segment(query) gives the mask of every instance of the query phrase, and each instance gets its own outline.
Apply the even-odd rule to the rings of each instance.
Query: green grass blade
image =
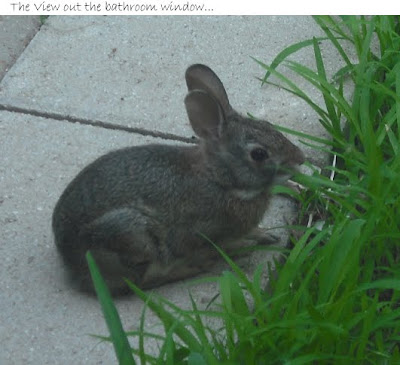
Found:
[[[145,340],[144,331],[145,315],[147,307],[147,302],[145,302],[142,310],[140,319],[139,328],[139,336],[138,347],[139,357],[142,365],[146,365],[146,353],[144,345],[144,338]]]
[[[203,312],[199,311],[195,301],[190,291],[189,290],[189,295],[193,310],[192,311],[193,314],[195,319],[195,324],[193,327],[196,333],[204,347],[208,347],[209,346],[209,342],[206,331],[206,327],[203,320],[201,315],[202,313]],[[212,351],[211,345],[209,350],[208,350],[211,355]],[[202,359],[204,360],[203,356]]]
[[[361,291],[365,291],[373,289],[382,289],[380,290],[390,289],[398,291],[400,291],[400,279],[398,278],[392,278],[390,279],[382,279],[378,280],[368,283],[361,284],[357,289],[357,292]]]
[[[321,52],[319,45],[316,39],[314,37],[313,42],[314,53],[317,67],[318,74],[327,84],[328,82]],[[323,96],[328,113],[331,121],[335,129],[340,131],[340,121],[338,118],[333,102],[327,97],[326,93],[323,93]]]
[[[89,267],[90,272],[94,285],[103,313],[110,335],[119,364],[124,365],[131,365],[135,364],[129,342],[123,329],[121,321],[108,289],[92,256],[88,250],[86,257]]]
[[[243,285],[245,285],[246,289],[250,291],[254,298],[257,299],[259,298],[259,293],[257,293],[254,289],[252,284],[248,279],[246,275],[234,261],[220,248],[214,243],[205,236],[201,234],[200,235],[207,241],[214,246],[214,247],[229,265],[236,274],[239,279]]]
[[[230,272],[226,270],[223,274],[220,280],[220,289],[222,301],[225,308],[227,309],[228,313],[234,313],[244,317],[245,316],[249,316],[250,312],[243,294],[243,292],[236,277]]]
[[[400,94],[400,61],[395,65],[394,69],[395,75],[395,85],[396,95],[399,96]],[[400,140],[400,98],[396,98],[395,101],[395,106],[397,123],[398,137],[399,142]]]
[[[271,75],[271,70],[275,70],[286,58],[295,53],[299,51],[300,49],[313,45],[314,39],[310,39],[308,40],[303,41],[293,44],[286,48],[277,55],[271,63],[270,66],[270,70],[267,71],[263,79],[262,80],[262,84],[266,83],[268,79]],[[327,39],[329,38],[314,38],[318,41],[322,41]]]
[[[287,78],[287,77],[273,69],[269,66],[262,62],[257,59],[253,58],[253,60],[259,64],[260,66],[269,71],[280,80],[287,85],[287,87],[269,82],[267,83],[272,85],[277,86],[299,97],[312,107],[312,108],[321,118],[323,120],[327,123],[329,122],[327,113],[317,104],[303,91],[293,82]]]
[[[327,25],[324,20],[327,19],[323,17],[313,16],[313,18],[325,33],[331,42],[335,47],[338,51],[340,55],[341,55],[347,66],[351,67],[353,66],[349,58],[343,48],[338,41],[338,39],[331,31]]]
[[[344,116],[349,120],[355,120],[355,116],[351,107],[349,103],[334,86],[321,77],[316,73],[312,70],[296,62],[288,61],[287,64],[289,68],[295,72],[308,81],[318,89],[322,92],[321,93],[339,108]]]
[[[357,268],[359,263],[357,260],[360,247],[354,243],[359,238],[362,227],[366,224],[364,220],[359,219],[347,222],[343,220],[342,224],[337,226],[330,240],[324,248],[324,259],[323,263],[320,267],[319,284],[320,289],[318,302],[322,304],[328,301],[329,297],[336,294],[338,288],[346,278],[352,277],[352,281],[356,279],[356,273],[350,274],[350,271]]]
[[[318,143],[329,146],[332,146],[333,142],[331,140],[319,137],[314,136],[306,133],[301,132],[285,127],[276,125],[276,127],[274,124],[274,128],[275,128],[279,131],[293,135],[302,138]]]
[[[127,284],[137,296],[147,303],[148,307],[160,318],[164,325],[167,330],[172,326],[176,325],[177,319],[171,313],[166,310],[162,304],[157,303],[155,299],[151,295],[144,292],[138,287],[128,280],[127,279]],[[189,347],[200,353],[202,346],[189,330],[188,331],[182,323],[176,327],[176,333],[179,338]]]

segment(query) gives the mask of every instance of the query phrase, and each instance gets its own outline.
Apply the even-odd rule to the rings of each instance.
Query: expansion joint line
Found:
[[[10,112],[39,117],[72,123],[76,123],[113,130],[123,131],[136,134],[158,138],[183,142],[188,143],[197,143],[197,138],[193,137],[193,138],[184,137],[173,134],[155,131],[148,130],[140,128],[132,127],[109,123],[97,120],[93,120],[75,117],[73,116],[49,112],[43,112],[32,109],[23,108],[10,105],[2,104],[0,102],[0,111],[2,110]]]

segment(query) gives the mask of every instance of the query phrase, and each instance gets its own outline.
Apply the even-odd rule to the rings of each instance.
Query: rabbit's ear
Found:
[[[187,69],[185,76],[187,85],[189,92],[193,90],[202,90],[204,91],[216,99],[222,108],[223,112],[227,114],[231,111],[232,107],[230,105],[228,97],[224,87],[221,81],[215,73],[208,67],[204,65],[200,64],[194,64]]]
[[[224,114],[218,102],[211,96],[202,90],[194,90],[189,92],[185,98],[185,104],[188,116],[193,129],[200,138],[207,139],[219,139],[224,123]]]

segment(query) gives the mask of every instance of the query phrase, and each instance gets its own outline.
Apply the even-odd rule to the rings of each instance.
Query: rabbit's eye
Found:
[[[268,153],[265,149],[258,147],[256,148],[254,148],[250,153],[251,158],[255,161],[257,162],[261,162],[265,160],[269,157]]]

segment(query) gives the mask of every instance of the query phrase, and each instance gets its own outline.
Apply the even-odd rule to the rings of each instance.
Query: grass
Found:
[[[344,17],[316,16],[315,20],[326,36],[307,40],[284,49],[269,66],[255,58],[265,73],[261,82],[281,87],[303,99],[315,112],[330,138],[317,138],[294,131],[306,145],[330,155],[334,163],[314,172],[311,176],[299,175],[295,177],[306,189],[290,193],[301,202],[299,226],[294,227],[301,236],[295,239],[284,263],[276,262],[277,275],[272,275],[267,289],[261,285],[262,266],[258,267],[250,281],[234,262],[221,252],[232,268],[218,277],[219,293],[218,303],[205,310],[197,308],[194,299],[190,310],[181,309],[164,299],[144,292],[131,283],[130,287],[160,319],[166,331],[162,337],[144,331],[145,310],[136,331],[124,333],[106,290],[101,284],[96,286],[110,332],[108,340],[113,341],[120,364],[135,364],[133,357],[126,357],[127,337],[139,337],[139,347],[130,349],[141,364],[313,364],[400,364],[400,217],[400,21],[398,16]],[[321,43],[326,42],[335,47],[344,64],[331,79],[327,77]],[[280,70],[286,67],[312,85],[322,95],[323,104],[318,103]],[[312,47],[316,64],[315,70],[287,58],[303,47]],[[147,339],[157,339],[160,344],[159,355],[147,355],[145,343]],[[344,93],[346,83],[353,85],[354,91],[350,101]],[[209,318],[217,319],[222,325],[216,329],[206,325]],[[344,44],[356,55],[357,61],[345,51]],[[246,296],[251,296],[253,305],[249,306]],[[98,282],[102,279],[96,274],[93,281]],[[96,265],[89,259],[92,270]]]

